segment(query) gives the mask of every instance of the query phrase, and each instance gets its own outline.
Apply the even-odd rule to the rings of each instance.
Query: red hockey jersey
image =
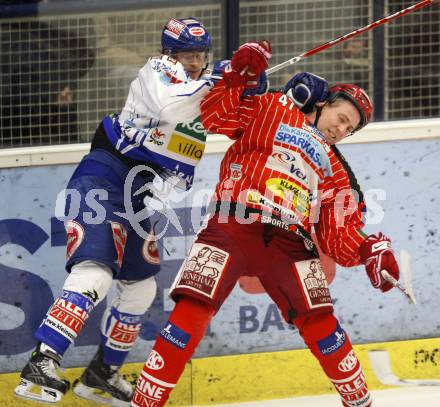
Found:
[[[226,135],[235,141],[226,153],[220,167],[220,180],[216,187],[216,200],[235,202],[257,210],[268,211],[284,219],[291,229],[295,230],[295,225],[299,225],[309,233],[314,228],[321,249],[343,267],[360,264],[359,247],[365,238],[359,231],[363,226],[363,212],[365,208],[361,193],[354,188],[355,179],[337,149],[327,143],[322,135],[285,94],[279,92],[253,97],[241,97],[243,87],[226,88],[221,80],[205,97],[201,105],[202,121],[208,131]]]

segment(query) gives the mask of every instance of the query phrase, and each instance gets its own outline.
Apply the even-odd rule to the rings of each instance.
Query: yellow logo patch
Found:
[[[191,159],[198,161],[201,159],[205,146],[204,144],[191,140],[176,133],[173,133],[171,137],[170,141],[167,147],[168,150]]]
[[[309,212],[309,195],[307,191],[301,188],[295,184],[287,180],[279,178],[271,178],[266,181],[266,186],[274,195],[291,202],[293,207],[301,213],[307,216]]]

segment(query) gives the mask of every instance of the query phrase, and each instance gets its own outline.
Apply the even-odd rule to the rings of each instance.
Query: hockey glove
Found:
[[[268,66],[268,61],[271,57],[271,44],[267,41],[262,41],[257,43],[253,42],[246,43],[239,47],[237,51],[234,54],[230,64],[225,68],[223,77],[227,86],[230,87],[243,85],[247,88],[256,88],[258,85],[258,78]]]
[[[393,288],[393,285],[386,281],[380,272],[385,269],[389,274],[397,280],[399,280],[399,268],[392,249],[390,239],[385,236],[381,233],[377,235],[369,235],[360,247],[360,255],[362,263],[365,264],[367,274],[374,288],[378,288],[383,292],[387,292]]]
[[[212,70],[210,78],[214,83],[215,84],[223,78],[223,75],[225,67],[230,64],[231,60],[217,60],[219,61],[215,61],[212,67]]]
[[[257,95],[259,96],[264,95],[267,91],[269,86],[269,82],[268,82],[266,73],[263,71],[262,75],[261,73],[258,79],[258,83],[256,87],[252,89],[247,88],[243,91],[242,95],[243,97],[248,96],[253,96]]]
[[[283,90],[283,91],[295,104],[303,113],[310,113],[313,109],[316,103],[325,101],[328,96],[328,84],[327,80],[311,73],[306,72],[302,72],[295,75],[288,81]]]

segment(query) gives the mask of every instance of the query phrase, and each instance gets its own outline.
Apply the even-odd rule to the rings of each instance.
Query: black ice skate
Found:
[[[95,356],[81,376],[80,381],[73,389],[74,393],[80,397],[100,403],[104,403],[114,406],[129,406],[132,397],[133,391],[132,385],[121,377],[118,372],[118,367],[105,364],[103,360],[103,350],[100,346]]]
[[[54,403],[59,402],[70,386],[70,382],[60,379],[57,374],[57,368],[59,368],[60,358],[57,354],[45,348],[41,350],[42,346],[40,344],[32,354],[30,359],[21,372],[21,379],[20,383],[15,389],[15,394],[20,397],[41,402]]]

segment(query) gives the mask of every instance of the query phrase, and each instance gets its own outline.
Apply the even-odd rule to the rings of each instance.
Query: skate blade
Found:
[[[73,392],[78,396],[85,399],[99,403],[117,407],[129,407],[131,402],[125,402],[121,400],[114,398],[110,395],[104,391],[87,386],[80,382],[73,388]]]
[[[21,398],[38,402],[45,403],[56,403],[60,401],[62,397],[62,393],[57,390],[35,384],[25,379],[21,378],[20,384],[14,389],[15,395]]]

